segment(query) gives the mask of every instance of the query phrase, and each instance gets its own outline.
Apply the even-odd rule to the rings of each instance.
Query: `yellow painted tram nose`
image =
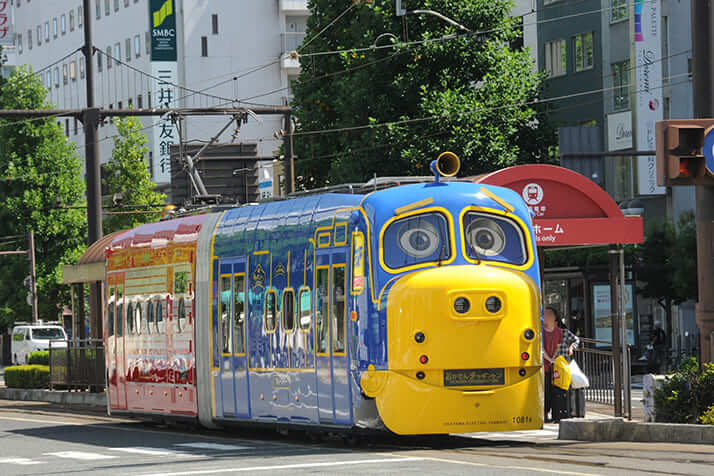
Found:
[[[497,431],[539,428],[542,424],[542,394],[539,292],[534,282],[520,271],[484,264],[433,268],[404,276],[390,290],[387,301],[388,371],[367,371],[363,379],[368,395],[376,397],[381,417],[391,430],[401,434],[473,431]]]

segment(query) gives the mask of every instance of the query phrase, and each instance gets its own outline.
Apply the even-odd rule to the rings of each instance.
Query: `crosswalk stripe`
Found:
[[[30,459],[24,458],[0,458],[0,464],[8,464],[27,465],[42,464],[42,462],[38,461],[34,461]]]
[[[95,453],[75,451],[65,451],[63,452],[44,453],[44,455],[55,456],[61,458],[72,459],[85,460],[90,461],[94,460],[111,459],[116,458],[119,456],[106,455]]]
[[[173,444],[174,446],[190,448],[203,449],[222,451],[240,450],[247,449],[251,449],[253,448],[248,446],[232,445],[220,444],[216,443],[204,442],[192,442],[188,443]]]
[[[191,454],[179,451],[168,449],[148,447],[112,447],[114,448],[107,448],[112,451],[124,452],[126,453],[153,456],[165,456],[188,457],[201,457],[205,455]]]

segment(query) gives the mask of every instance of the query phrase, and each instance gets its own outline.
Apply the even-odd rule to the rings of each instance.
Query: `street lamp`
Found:
[[[455,21],[455,20],[449,18],[442,14],[432,10],[413,10],[409,11],[402,7],[402,0],[396,0],[396,15],[399,16],[422,14],[426,14],[430,15],[435,16],[448,23],[468,33],[472,33],[472,30],[471,30]]]
[[[249,202],[248,198],[247,177],[247,173],[252,171],[254,169],[250,168],[241,168],[237,169],[234,169],[232,173],[233,176],[241,175],[242,173],[244,180],[245,202],[245,204]]]

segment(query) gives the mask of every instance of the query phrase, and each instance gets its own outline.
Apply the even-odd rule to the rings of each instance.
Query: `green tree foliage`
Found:
[[[118,136],[114,138],[114,147],[112,157],[105,165],[105,177],[102,182],[107,189],[109,198],[105,206],[112,206],[111,200],[115,194],[122,194],[122,204],[131,205],[146,205],[148,209],[156,210],[152,205],[161,204],[167,199],[165,194],[155,192],[156,185],[152,180],[145,158],[148,154],[147,139],[141,130],[142,126],[140,121],[134,117],[123,119],[117,119],[113,122],[118,131]],[[103,223],[104,233],[107,234],[115,231],[132,228],[141,224],[157,220],[160,216],[154,211],[145,213],[130,213],[105,216]],[[124,211],[137,211],[136,207]]]
[[[456,152],[462,158],[462,174],[477,174],[521,163],[548,161],[555,141],[554,131],[545,118],[545,110],[533,106],[540,90],[542,77],[535,73],[528,51],[510,45],[522,35],[517,20],[509,17],[511,0],[413,0],[408,8],[432,9],[453,19],[475,32],[467,35],[437,17],[425,15],[395,16],[394,0],[376,0],[358,3],[344,16],[328,27],[350,4],[339,0],[311,0],[306,40],[300,50],[302,71],[294,86],[294,109],[300,125],[295,140],[297,175],[302,187],[310,188],[330,183],[362,181],[374,175],[429,175],[428,163],[445,149]],[[346,128],[363,125],[373,126],[334,133],[312,134],[302,132]],[[369,48],[365,50],[323,55],[319,52]],[[395,47],[368,49],[376,43],[378,48],[390,44]],[[407,44],[415,41],[427,41],[421,44]],[[377,124],[399,122],[382,127]]]
[[[655,299],[665,311],[667,318],[668,335],[672,334],[672,304],[678,304],[687,300],[697,300],[696,233],[696,228],[693,214],[688,213],[681,216],[677,227],[667,222],[661,221],[653,223],[648,227],[644,243],[638,248],[637,259],[637,276],[645,284],[639,291],[646,297]]]
[[[80,162],[73,144],[69,142],[54,118],[37,119],[0,119],[0,223],[4,224],[1,236],[16,235],[26,236],[30,229],[34,230],[35,236],[38,285],[39,317],[46,319],[57,318],[58,305],[69,302],[68,287],[61,285],[62,265],[76,262],[84,250],[87,230],[86,218],[80,209],[60,208],[80,204],[85,190]],[[31,309],[26,303],[26,290],[22,285],[23,278],[29,274],[28,260],[23,257],[1,257],[3,271],[0,275],[0,330],[19,320],[31,318]],[[39,77],[23,67],[15,69],[0,91],[0,109],[49,109],[53,107],[46,101],[46,92]],[[17,244],[22,250],[27,248],[26,240]]]

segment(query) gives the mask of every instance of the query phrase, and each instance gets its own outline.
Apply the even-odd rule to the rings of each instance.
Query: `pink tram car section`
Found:
[[[196,357],[194,340],[196,251],[200,229],[207,216],[201,215],[144,225],[126,232],[115,239],[107,251],[107,304],[104,336],[108,377],[109,406],[111,411],[197,416],[196,381]],[[113,306],[113,323],[109,316],[109,306]]]

